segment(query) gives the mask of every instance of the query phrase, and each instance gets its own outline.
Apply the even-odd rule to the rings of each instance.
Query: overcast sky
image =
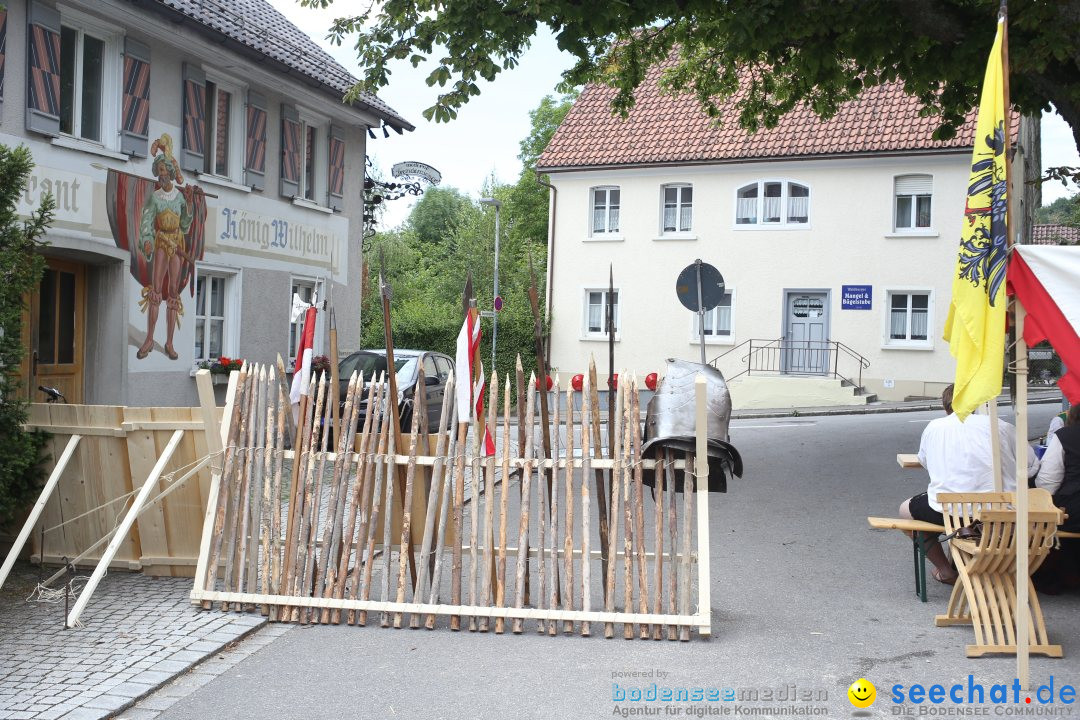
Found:
[[[529,111],[535,108],[544,95],[554,93],[562,71],[571,65],[571,57],[558,51],[553,36],[544,28],[516,69],[500,74],[494,82],[477,81],[482,92],[464,107],[453,122],[438,124],[424,120],[422,110],[431,105],[439,89],[426,86],[425,79],[433,63],[422,63],[416,70],[403,60],[392,65],[391,82],[378,95],[417,128],[414,132],[383,138],[381,131],[369,145],[369,153],[387,177],[392,164],[403,161],[419,161],[434,166],[442,175],[442,183],[478,197],[486,179],[493,176],[505,184],[516,181],[522,167],[517,159],[519,141],[529,133]],[[337,48],[324,39],[334,17],[348,13],[356,5],[340,1],[327,10],[300,7],[297,0],[269,0],[275,7],[322,46],[356,77],[360,75],[355,52],[347,43]],[[1043,115],[1042,166],[1060,165],[1080,166],[1080,159],[1067,124],[1056,114]],[[395,227],[406,218],[416,199],[409,197],[388,203],[384,227]],[[1077,191],[1075,186],[1065,189],[1058,181],[1043,185],[1044,204]]]

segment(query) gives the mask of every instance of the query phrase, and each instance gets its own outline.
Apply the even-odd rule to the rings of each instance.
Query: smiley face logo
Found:
[[[876,690],[873,684],[861,677],[851,685],[848,690],[848,697],[853,706],[860,708],[866,708],[873,704],[876,698]]]

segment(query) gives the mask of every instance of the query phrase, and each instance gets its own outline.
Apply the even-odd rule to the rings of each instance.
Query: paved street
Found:
[[[339,627],[294,628],[188,695],[166,688],[172,706],[161,715],[169,719],[218,717],[607,718],[630,706],[613,701],[613,691],[635,686],[732,688],[780,697],[791,689],[826,698],[813,707],[846,716],[853,710],[845,695],[848,685],[861,676],[877,685],[880,700],[867,713],[890,716],[888,697],[892,685],[966,683],[970,673],[978,684],[1010,683],[1015,674],[1015,658],[968,659],[963,647],[973,639],[970,627],[934,628],[932,616],[943,611],[949,588],[932,582],[929,604],[921,604],[913,593],[910,543],[898,533],[869,530],[866,515],[895,515],[899,502],[926,487],[925,473],[897,467],[895,453],[915,451],[923,425],[941,411],[872,415],[743,419],[733,422],[732,438],[746,460],[746,477],[731,483],[729,494],[711,497],[713,638],[687,643],[522,636]],[[1031,677],[1036,685],[1054,676],[1058,685],[1080,679],[1080,595],[1041,598],[1052,640],[1064,643],[1066,659],[1032,658]],[[1031,436],[1043,433],[1056,406],[1042,405],[1031,408]],[[684,715],[720,710],[721,703],[676,703]]]
[[[78,720],[109,717],[162,684],[265,624],[261,616],[201,612],[186,602],[192,581],[180,578],[155,578],[120,572],[107,574],[81,617],[84,627],[64,630],[64,599],[49,603],[27,601],[38,581],[38,569],[18,564],[0,592],[0,719],[40,718],[44,720],[63,717]]]

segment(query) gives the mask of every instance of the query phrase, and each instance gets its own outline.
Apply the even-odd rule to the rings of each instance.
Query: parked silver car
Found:
[[[447,355],[431,351],[394,349],[394,357],[401,429],[407,433],[411,428],[412,416],[418,395],[426,403],[428,432],[437,432],[447,382],[454,372],[454,361]],[[366,388],[369,383],[387,370],[386,349],[358,350],[339,362],[340,402],[339,413],[344,411],[345,397],[352,372],[362,373]],[[367,414],[366,391],[360,408],[358,422],[362,424]],[[426,385],[421,389],[417,388],[418,368],[423,365]],[[448,421],[449,426],[453,421],[452,416]]]

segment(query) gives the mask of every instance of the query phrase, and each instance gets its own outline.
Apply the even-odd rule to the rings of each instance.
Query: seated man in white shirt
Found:
[[[1047,490],[1052,494],[1056,506],[1066,511],[1069,516],[1060,528],[1071,532],[1080,529],[1080,404],[1076,404],[1068,411],[1065,426],[1048,436],[1047,448],[1036,481],[1036,486]]]
[[[943,525],[942,506],[937,500],[938,493],[992,492],[994,488],[993,458],[989,416],[972,414],[961,422],[952,409],[953,385],[949,385],[941,395],[946,416],[930,421],[922,433],[918,457],[931,478],[927,491],[905,501],[900,507],[900,516]],[[1015,427],[1006,422],[998,421],[1003,490],[1008,492],[1015,491]],[[933,565],[932,575],[938,582],[954,584],[958,574],[948,560],[939,542],[930,543],[927,554]],[[1032,448],[1028,445],[1028,477],[1033,476],[1038,469],[1039,462]]]

